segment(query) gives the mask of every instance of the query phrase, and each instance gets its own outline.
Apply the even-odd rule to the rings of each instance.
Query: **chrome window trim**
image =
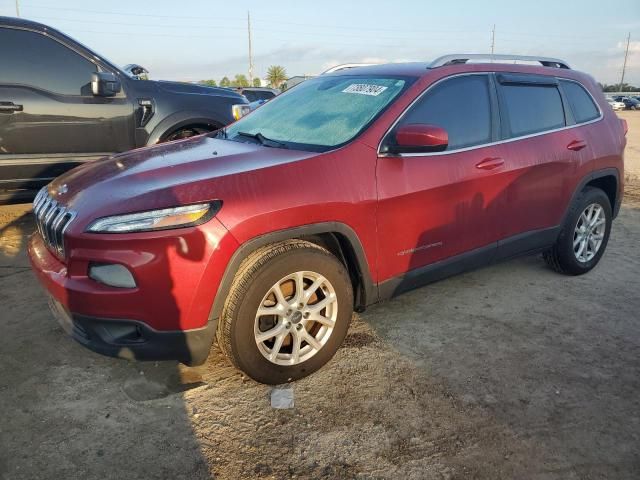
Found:
[[[512,142],[558,132],[594,123],[601,121],[604,117],[602,110],[599,104],[588,89],[584,87],[581,82],[571,79],[560,77],[553,77],[559,80],[570,81],[578,84],[587,92],[598,109],[599,117],[589,121],[572,125],[568,125],[563,127],[505,139],[493,142],[485,143],[453,150],[448,150],[440,152],[406,153],[396,154],[381,152],[382,145],[387,136],[395,127],[415,104],[434,87],[443,82],[452,78],[475,75],[490,75],[496,72],[492,71],[485,72],[469,72],[450,75],[442,78],[430,85],[417,97],[409,104],[392,124],[385,132],[378,144],[377,153],[378,157],[382,158],[391,157],[418,157],[448,155]]]

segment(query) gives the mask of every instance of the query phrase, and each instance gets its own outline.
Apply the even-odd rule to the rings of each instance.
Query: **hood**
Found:
[[[158,87],[162,90],[174,93],[183,94],[192,94],[211,95],[222,96],[232,98],[236,98],[244,103],[245,99],[242,95],[229,89],[224,88],[214,87],[182,82],[162,81],[155,81]]]
[[[141,211],[220,199],[219,192],[233,186],[238,175],[249,175],[253,182],[260,182],[260,170],[313,157],[318,153],[264,147],[260,145],[211,138],[206,135],[189,139],[143,148],[85,164],[64,174],[53,181],[48,188],[52,197],[78,214],[78,221],[85,217],[90,220],[101,216]]]

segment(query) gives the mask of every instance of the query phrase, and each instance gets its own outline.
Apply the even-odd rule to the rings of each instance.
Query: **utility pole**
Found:
[[[249,60],[249,71],[248,69],[249,77],[249,83],[251,87],[253,84],[253,71],[252,48],[251,28],[250,17],[250,12],[248,11],[247,19],[248,33]]]
[[[15,0],[15,4],[16,14],[17,17],[20,17],[19,4],[19,0]]]
[[[492,57],[494,55],[495,39],[495,24],[494,24],[492,29],[491,42],[491,53]]]
[[[624,78],[626,67],[630,42],[630,31],[628,34],[626,47],[624,60],[619,89],[620,93],[622,90],[624,82]]]

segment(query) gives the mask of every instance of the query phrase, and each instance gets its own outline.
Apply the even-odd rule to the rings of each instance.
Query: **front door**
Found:
[[[485,145],[497,140],[498,134],[495,87],[489,74],[468,74],[445,79],[430,87],[409,109],[383,140],[383,152],[385,142],[394,140],[394,131],[402,125],[427,124],[444,128],[448,132],[449,143],[446,150],[441,152],[380,155],[377,164],[378,198],[379,276],[381,283],[381,296],[386,297],[473,266],[479,266],[491,260],[499,234],[498,224],[500,199],[509,180],[503,176],[504,160],[495,154],[495,146]]]
[[[3,27],[0,31],[0,56],[2,63],[0,70],[0,191],[16,188],[34,188],[49,181],[75,164],[114,152],[123,151],[133,147],[133,108],[124,94],[110,98],[93,96],[91,90],[92,74],[102,67],[54,39],[33,31]]]

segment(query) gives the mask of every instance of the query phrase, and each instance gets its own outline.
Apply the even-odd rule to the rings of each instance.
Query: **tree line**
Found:
[[[262,87],[262,82],[260,78],[254,78],[251,85],[246,75],[242,74],[236,74],[233,79],[225,76],[218,82],[213,79],[203,80],[198,83],[209,86],[232,87]],[[268,86],[272,88],[282,88],[287,78],[286,70],[281,65],[273,65],[268,68],[266,78]]]
[[[601,88],[603,92],[636,92],[640,91],[640,87],[633,86],[627,83],[619,84],[611,84],[613,85],[604,84],[597,82]]]

